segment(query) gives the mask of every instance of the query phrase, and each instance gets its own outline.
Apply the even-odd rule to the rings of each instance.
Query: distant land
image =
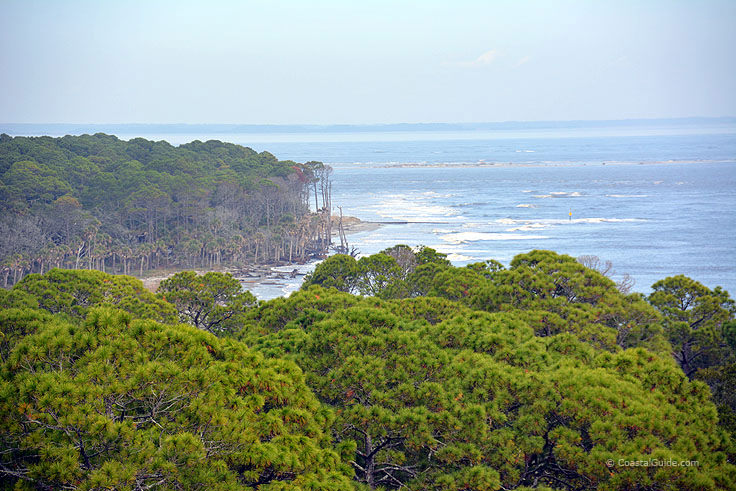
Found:
[[[648,127],[655,125],[671,128],[689,128],[705,126],[715,126],[732,127],[736,125],[736,117],[691,117],[689,118],[605,120],[545,121],[517,121],[474,123],[417,123],[320,125],[306,124],[300,125],[286,124],[282,125],[236,124],[160,124],[138,123],[116,124],[102,123],[98,124],[58,123],[0,123],[0,133],[5,133],[15,136],[27,136],[50,135],[48,136],[91,134],[100,132],[120,135],[139,134],[143,135],[160,133],[175,134],[190,134],[215,133],[219,134],[301,133],[424,132],[450,131],[529,130],[552,130],[590,128],[625,128]]]

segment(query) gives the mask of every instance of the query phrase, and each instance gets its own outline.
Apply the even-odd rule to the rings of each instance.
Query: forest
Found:
[[[53,137],[12,137],[0,134],[0,274],[4,288],[16,283],[27,273],[43,273],[52,268],[100,270],[104,272],[142,275],[145,270],[157,268],[210,268],[226,264],[266,264],[301,261],[324,253],[330,242],[330,167],[318,162],[280,161],[270,153],[218,141],[196,141],[175,147],[164,141],[155,142],[139,138],[126,141],[100,133],[93,135]],[[309,213],[312,201],[315,212]]]
[[[727,292],[679,275],[655,282],[649,295],[634,293],[607,277],[599,262],[538,250],[516,256],[507,267],[493,260],[456,268],[438,251],[399,245],[364,258],[335,254],[319,264],[297,293],[265,302],[254,299],[230,274],[181,272],[162,282],[157,293],[148,292],[137,278],[84,269],[59,269],[25,275],[11,289],[0,289],[0,489],[463,490],[736,490],[736,396],[736,306]]]

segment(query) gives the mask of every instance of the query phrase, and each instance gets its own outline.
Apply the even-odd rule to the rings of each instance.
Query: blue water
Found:
[[[493,258],[507,264],[517,254],[541,247],[574,256],[594,255],[613,263],[615,280],[628,272],[636,281],[634,290],[647,293],[654,282],[671,275],[685,274],[712,288],[718,285],[736,293],[736,132],[704,131],[697,134],[647,134],[587,136],[538,135],[534,137],[430,139],[425,135],[404,135],[404,141],[377,135],[374,141],[351,141],[285,142],[273,141],[253,146],[296,161],[321,160],[333,166],[333,202],[346,214],[373,221],[410,223],[386,225],[375,231],[351,235],[348,240],[364,254],[372,254],[397,243],[430,246],[450,255],[456,265]]]
[[[492,129],[445,128],[440,131],[385,131],[364,127],[357,131],[266,131],[246,133],[228,132],[167,133],[164,127],[119,137],[126,139],[138,136],[179,144],[193,140],[219,139],[271,152],[279,158],[299,161],[320,160],[333,166],[333,205],[342,207],[344,213],[371,221],[403,223],[382,225],[378,230],[350,235],[348,240],[364,254],[372,254],[397,243],[431,246],[446,254],[457,265],[493,258],[507,264],[516,255],[539,247],[575,256],[592,255],[613,262],[615,279],[628,272],[636,281],[634,290],[648,293],[653,282],[671,275],[685,274],[712,288],[719,285],[736,294],[736,120],[706,121],[669,122],[663,121],[588,125],[584,123],[528,127],[518,124]],[[287,284],[260,293],[264,299],[293,290],[297,285]]]
[[[372,174],[364,168],[337,167],[335,173],[335,202],[350,203],[343,207],[344,212],[366,219],[384,221],[434,222],[386,226],[374,232],[349,238],[363,253],[372,253],[398,242],[428,245],[448,254],[458,264],[493,258],[507,264],[515,254],[538,248],[549,249],[575,256],[592,255],[612,261],[617,272],[630,274],[637,280],[637,290],[644,291],[657,280],[673,274],[686,274],[710,286],[721,285],[736,292],[734,253],[736,164],[730,163],[702,163],[698,164],[632,165],[577,165],[546,167],[481,167],[401,168],[372,169]]]

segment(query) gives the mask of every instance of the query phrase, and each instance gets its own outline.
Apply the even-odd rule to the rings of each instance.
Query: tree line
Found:
[[[306,260],[310,255],[322,253],[330,243],[330,167],[318,162],[280,161],[270,153],[218,141],[196,141],[175,147],[164,141],[156,142],[138,138],[123,142],[113,135],[100,134],[53,138],[0,136],[0,264],[3,287],[17,283],[25,274],[57,268],[92,269],[130,275],[163,266],[211,268],[218,265]],[[309,213],[313,196],[315,213]]]
[[[336,255],[320,263],[298,293],[260,303],[229,274],[180,272],[161,284],[156,295],[145,290],[138,279],[96,271],[60,270],[28,275],[9,290],[0,290],[0,475],[9,488],[68,489],[393,489],[449,491],[635,489],[719,490],[736,488],[733,391],[736,360],[736,309],[728,293],[679,275],[656,282],[650,295],[636,294],[574,258],[549,251],[534,251],[516,256],[507,268],[493,260],[457,268],[433,249],[396,246],[366,258]],[[625,465],[621,462],[655,462],[650,465]]]

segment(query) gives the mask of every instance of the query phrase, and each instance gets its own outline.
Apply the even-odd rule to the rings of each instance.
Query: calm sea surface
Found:
[[[348,240],[366,255],[396,244],[427,245],[447,254],[456,265],[494,258],[506,264],[517,254],[534,249],[548,249],[574,256],[595,255],[614,264],[615,278],[626,272],[636,280],[635,290],[647,293],[654,282],[671,275],[685,274],[711,287],[719,285],[736,294],[736,125],[732,124],[646,125],[536,129],[428,131],[404,131],[227,133],[118,135],[126,139],[133,136],[166,140],[176,144],[194,140],[218,139],[269,151],[279,158],[299,161],[320,160],[333,166],[333,204],[364,220],[401,223],[383,225],[378,230],[350,235]],[[294,290],[297,284],[286,284],[257,292],[265,298]]]

